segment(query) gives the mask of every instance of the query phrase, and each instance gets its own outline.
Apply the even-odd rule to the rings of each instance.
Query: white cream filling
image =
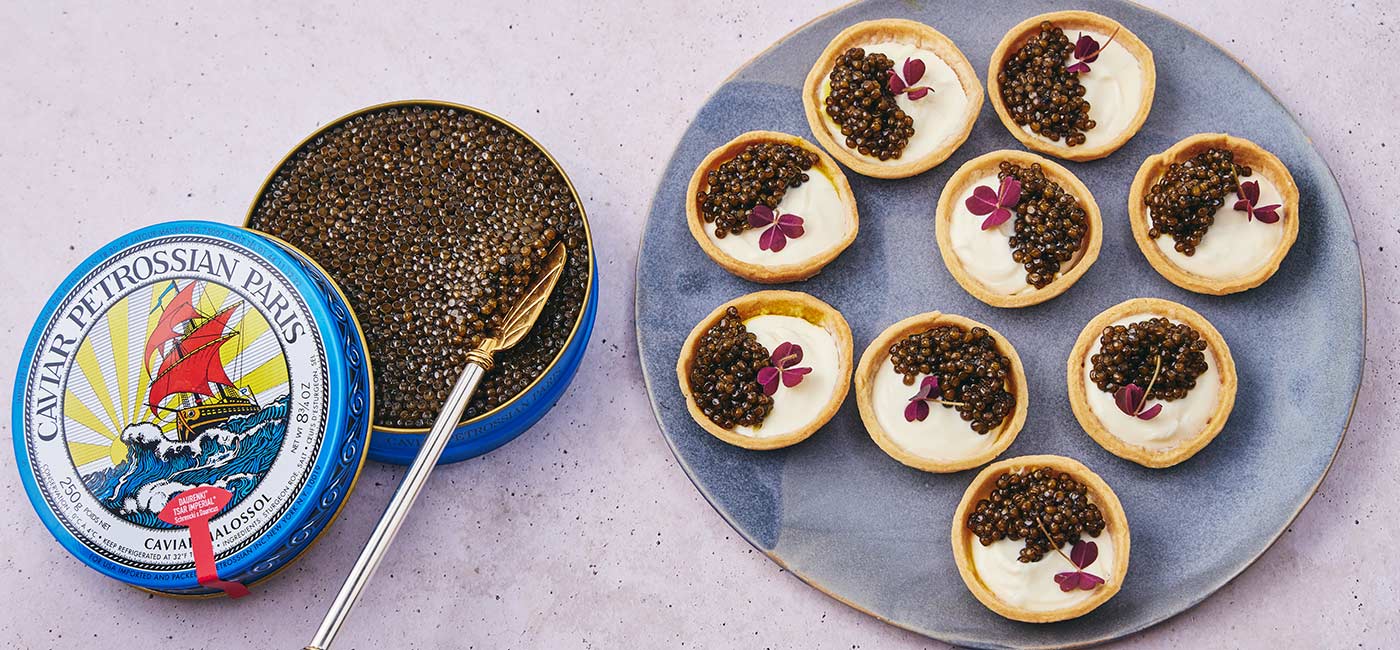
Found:
[[[1238,197],[1230,193],[1214,214],[1214,221],[1202,238],[1193,255],[1188,256],[1175,250],[1175,240],[1170,234],[1163,234],[1154,240],[1158,249],[1176,266],[1192,274],[1215,280],[1229,280],[1243,277],[1261,268],[1270,260],[1283,238],[1285,230],[1283,220],[1295,217],[1285,214],[1282,206],[1278,210],[1281,220],[1271,224],[1248,218],[1247,212],[1235,210],[1233,206]],[[1257,171],[1252,177],[1241,177],[1241,181],[1258,181],[1260,193],[1256,206],[1283,204],[1282,196],[1275,185]]]
[[[913,86],[927,86],[933,90],[919,100],[912,100],[904,92],[896,97],[896,103],[913,121],[914,133],[898,158],[887,162],[917,160],[941,148],[964,128],[969,100],[955,71],[937,53],[898,41],[863,46],[867,54],[876,53],[885,54],[894,64],[894,69],[903,79],[903,66],[906,59],[918,58],[925,63],[925,75]],[[828,131],[836,142],[845,147],[846,138],[824,110],[825,98],[831,94],[829,77],[823,83],[819,98],[822,102],[821,115]],[[868,157],[877,163],[878,158]]]
[[[759,438],[769,438],[788,434],[809,426],[820,414],[830,400],[837,386],[840,359],[835,339],[823,328],[799,317],[765,314],[748,319],[744,325],[771,354],[782,342],[790,342],[802,348],[803,358],[798,367],[813,368],[796,387],[779,386],[775,394],[773,407],[759,427],[736,426],[734,430],[743,435]]]
[[[715,223],[705,223],[705,230],[710,239],[721,251],[743,262],[769,266],[804,263],[825,253],[840,243],[851,228],[846,212],[831,178],[814,168],[808,171],[809,180],[794,188],[789,188],[779,202],[777,211],[782,214],[795,214],[803,219],[803,236],[787,239],[784,249],[776,252],[760,249],[759,239],[768,227],[748,228],[739,234],[729,234],[722,238],[717,237]]]
[[[912,386],[904,384],[902,375],[895,370],[893,362],[886,358],[874,378],[872,389],[872,400],[877,420],[889,440],[905,452],[924,459],[947,462],[960,461],[982,453],[994,445],[1002,430],[981,434],[974,432],[969,422],[963,420],[955,408],[929,402],[929,416],[923,421],[907,421],[903,415],[910,398],[917,393],[925,375],[920,375]]]
[[[1214,351],[1208,347],[1204,356],[1208,368],[1196,379],[1196,386],[1187,393],[1186,397],[1171,401],[1148,399],[1148,407],[1159,403],[1163,406],[1159,414],[1148,421],[1124,413],[1117,407],[1113,394],[1098,389],[1090,378],[1092,356],[1101,351],[1101,338],[1097,338],[1085,357],[1083,372],[1088,404],[1094,414],[1107,431],[1126,443],[1155,451],[1171,449],[1200,434],[1209,422],[1218,402],[1221,384]],[[1110,325],[1125,325],[1158,317],[1153,314],[1138,314],[1116,321]]]
[[[992,292],[1003,295],[1018,295],[1035,291],[1035,287],[1026,282],[1026,272],[1023,266],[1012,259],[1009,238],[1014,235],[1015,210],[1011,219],[992,229],[982,231],[981,226],[988,216],[975,216],[966,206],[966,202],[977,186],[987,185],[995,190],[1001,185],[996,173],[992,173],[969,184],[956,202],[949,226],[949,233],[954,252],[965,271]]]
[[[1104,48],[1094,62],[1089,63],[1090,71],[1079,75],[1080,82],[1085,88],[1084,98],[1090,105],[1089,118],[1096,123],[1095,127],[1084,132],[1086,141],[1076,147],[1091,148],[1109,144],[1130,128],[1143,102],[1143,69],[1136,57],[1117,41],[1109,43],[1107,34],[1081,30],[1064,30],[1073,44],[1083,34],[1089,34]],[[1046,141],[1051,140],[1032,132],[1028,125],[1022,125],[1022,130]],[[1076,62],[1072,55],[1066,59],[1066,66]],[[1065,139],[1061,138],[1058,143],[1063,145]]]
[[[1013,606],[1036,612],[1056,611],[1078,604],[1096,595],[1096,590],[1084,590],[1062,591],[1053,578],[1057,573],[1076,571],[1076,567],[1058,553],[1052,551],[1035,563],[1022,563],[1018,559],[1025,542],[1002,539],[984,547],[974,536],[971,542],[973,566],[982,583],[1001,601]],[[1099,553],[1097,559],[1083,570],[1110,582],[1114,580],[1115,550],[1111,533],[1106,527],[1097,538],[1085,536],[1083,540],[1095,542]],[[1068,555],[1072,546],[1067,544],[1060,549]]]

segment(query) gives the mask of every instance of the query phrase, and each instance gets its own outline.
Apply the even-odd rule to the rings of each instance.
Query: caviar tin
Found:
[[[61,545],[85,564],[119,581],[166,596],[239,595],[307,550],[333,520],[349,494],[365,458],[373,409],[369,360],[357,321],[339,290],[315,263],[285,243],[249,230],[211,222],[177,221],[143,228],[108,244],[77,267],[47,302],[25,346],[18,371],[13,404],[13,440],[21,479],[38,516]]]
[[[568,186],[579,211],[586,237],[589,273],[587,294],[566,342],[541,375],[513,398],[488,412],[460,421],[438,464],[458,462],[487,453],[516,438],[538,421],[552,408],[569,386],[581,363],[594,326],[597,311],[598,273],[590,227],[576,188],[563,169],[545,147],[523,130],[501,117],[475,107],[434,100],[404,100],[370,106],[329,121],[295,146],[275,165],[258,190],[243,224],[250,227],[257,205],[270,190],[278,171],[300,152],[329,132],[358,117],[383,110],[410,108],[417,106],[450,108],[471,113],[496,122],[522,136],[542,152]],[[428,433],[428,429],[404,429],[376,425],[369,444],[369,455],[375,461],[404,465],[411,464]]]

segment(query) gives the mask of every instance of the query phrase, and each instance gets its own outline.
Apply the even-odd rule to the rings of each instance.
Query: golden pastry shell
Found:
[[[1009,341],[993,328],[962,316],[934,311],[916,315],[902,320],[887,328],[871,342],[862,355],[855,374],[856,397],[860,416],[869,435],[884,452],[904,465],[927,472],[948,473],[970,469],[991,461],[1006,450],[1014,442],[1026,419],[1029,400],[1028,384],[1020,357]],[[908,336],[924,332],[936,326],[950,324],[966,328],[981,327],[989,332],[1000,351],[1007,356],[1011,364],[1008,389],[1016,399],[1015,409],[998,432],[995,444],[978,455],[958,460],[931,459],[908,452],[895,443],[880,424],[874,408],[873,399],[874,380],[889,358],[889,347]]]
[[[1048,623],[1080,617],[1101,605],[1119,591],[1128,570],[1131,542],[1128,522],[1121,503],[1114,492],[1098,475],[1076,460],[1056,455],[1031,455],[1002,460],[983,469],[973,480],[962,497],[953,517],[951,538],[954,557],[962,580],[977,599],[997,614],[1013,620],[1032,623]],[[996,596],[981,580],[972,561],[971,545],[979,542],[966,525],[967,519],[979,500],[986,498],[994,487],[997,478],[1004,472],[1016,472],[1035,467],[1045,467],[1070,474],[1087,487],[1093,503],[1098,505],[1113,540],[1115,562],[1109,580],[1095,589],[1092,597],[1068,607],[1049,611],[1034,611],[1006,603]]]
[[[857,204],[846,176],[833,159],[818,147],[799,137],[784,133],[769,131],[752,131],[740,135],[710,152],[692,174],[686,193],[686,216],[689,229],[694,239],[711,259],[727,271],[739,277],[758,283],[773,284],[805,280],[817,274],[829,263],[841,254],[856,238],[859,227]],[[819,162],[808,172],[825,175],[834,186],[849,228],[841,240],[817,256],[799,263],[766,265],[742,261],[721,250],[711,239],[706,231],[697,196],[705,184],[708,173],[741,153],[745,148],[763,142],[785,143],[816,154]]]
[[[1193,292],[1212,295],[1223,295],[1240,292],[1259,286],[1274,275],[1296,240],[1299,229],[1299,190],[1291,174],[1276,156],[1249,140],[1221,133],[1204,133],[1187,137],[1160,154],[1148,157],[1139,168],[1130,189],[1128,211],[1134,239],[1152,267],[1173,284]],[[1277,188],[1284,201],[1280,220],[1276,225],[1285,229],[1283,237],[1267,262],[1250,274],[1233,279],[1213,279],[1194,274],[1178,266],[1159,249],[1156,241],[1149,236],[1150,216],[1145,200],[1148,191],[1162,176],[1171,164],[1186,160],[1214,147],[1231,151],[1237,164],[1250,166],[1254,174],[1263,175]]]
[[[1070,354],[1067,366],[1068,395],[1072,410],[1081,426],[1100,446],[1117,456],[1150,468],[1165,468],[1181,463],[1193,456],[1215,439],[1227,421],[1234,404],[1238,383],[1236,368],[1228,347],[1222,336],[1204,316],[1181,304],[1158,298],[1135,298],[1111,307],[1092,319],[1080,333]],[[1221,387],[1217,404],[1204,429],[1194,437],[1173,448],[1162,450],[1152,450],[1125,442],[1106,428],[1090,408],[1086,391],[1098,389],[1085,383],[1084,369],[1090,351],[1106,326],[1138,314],[1164,316],[1174,321],[1186,323],[1196,330],[1207,343],[1207,351],[1212,354],[1220,377]]]
[[[694,327],[682,346],[676,369],[681,392],[689,412],[694,421],[715,437],[729,444],[753,450],[766,450],[790,446],[806,439],[828,422],[838,410],[849,390],[853,351],[852,337],[848,323],[838,311],[826,303],[803,292],[766,290],[748,294],[729,301],[713,310]],[[758,315],[785,315],[801,318],[821,327],[832,337],[836,345],[839,363],[835,370],[837,381],[832,394],[815,419],[804,428],[779,436],[762,438],[744,435],[733,430],[720,427],[708,418],[696,404],[689,381],[689,371],[693,365],[696,346],[706,331],[720,320],[730,306],[735,307],[745,321]]]
[[[1099,208],[1091,192],[1077,177],[1062,165],[1035,154],[1013,150],[999,150],[982,155],[963,164],[949,179],[942,190],[936,212],[936,236],[943,263],[953,277],[968,293],[988,305],[1005,308],[1018,308],[1042,303],[1062,294],[1077,282],[1097,259],[1102,245],[1103,227]],[[996,173],[1003,160],[1023,166],[1039,163],[1045,176],[1056,183],[1077,199],[1086,212],[1088,224],[1085,240],[1070,268],[1046,286],[1026,294],[1008,295],[995,292],[969,273],[954,249],[951,234],[951,221],[963,196],[972,184],[987,175]]]
[[[983,87],[968,59],[949,38],[928,25],[904,19],[880,19],[858,23],[845,29],[832,40],[817,59],[803,83],[802,99],[809,127],[819,143],[839,161],[859,174],[879,178],[904,178],[924,172],[946,160],[969,136],[983,103]],[[838,57],[852,47],[861,47],[890,42],[906,43],[933,52],[954,71],[968,100],[961,129],[937,149],[915,159],[882,161],[850,150],[830,133],[821,91]]]

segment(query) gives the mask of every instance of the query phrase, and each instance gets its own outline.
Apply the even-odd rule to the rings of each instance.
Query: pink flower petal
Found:
[[[1055,575],[1054,580],[1059,586],[1062,592],[1070,592],[1074,590],[1078,584],[1079,578],[1078,579],[1079,572],[1063,572]]]
[[[982,185],[976,187],[973,191],[972,195],[965,201],[965,205],[970,212],[977,216],[982,216],[987,215],[994,211],[998,206],[998,202],[997,191],[988,186]]]
[[[776,393],[781,372],[776,368],[769,366],[760,369],[757,374],[757,380],[762,387],[764,393],[771,396]]]
[[[1009,220],[1012,214],[1007,208],[999,207],[993,211],[981,225],[981,230],[989,230],[998,226]]]
[[[1253,217],[1253,211],[1248,201],[1244,199],[1238,199],[1233,205],[1233,210],[1245,212],[1249,215],[1249,219]]]
[[[892,69],[889,73],[888,85],[890,92],[897,95],[904,91],[908,87],[904,80],[899,77]]]
[[[1137,412],[1138,405],[1142,403],[1143,399],[1143,389],[1135,384],[1129,384],[1122,387],[1114,393],[1115,404],[1124,414],[1133,415]]]
[[[765,226],[773,222],[774,218],[774,214],[771,208],[763,204],[757,204],[751,211],[748,216],[748,222],[750,226],[756,228]]]
[[[930,375],[921,380],[920,393],[921,397],[926,398],[933,394],[939,387],[939,381],[937,375]]]
[[[1105,582],[1104,579],[1090,573],[1081,571],[1077,573],[1077,588],[1083,590],[1089,591],[1094,589]]]
[[[1257,204],[1260,194],[1259,185],[1257,181],[1246,181],[1240,184],[1239,189],[1237,193],[1239,197],[1247,200],[1250,205]]]
[[[1077,39],[1074,51],[1074,58],[1084,61],[1091,62],[1095,61],[1098,56],[1098,52],[1100,48],[1098,42],[1091,36],[1087,34],[1083,34]]]
[[[801,362],[803,358],[803,350],[800,345],[792,343],[784,343],[789,346],[782,358],[787,359],[783,366],[785,368],[790,368]]]
[[[922,78],[925,73],[925,65],[922,60],[914,58],[907,58],[903,66],[904,80],[911,85],[918,83]]]
[[[813,370],[809,367],[801,367],[799,368],[790,368],[786,369],[781,372],[782,382],[784,386],[791,388],[800,384],[804,377]]]
[[[909,402],[905,409],[904,414],[905,419],[910,422],[919,421],[924,421],[929,414],[930,409],[927,402],[923,400],[914,400]]]
[[[1276,223],[1281,217],[1276,211],[1282,205],[1276,204],[1254,209],[1253,216],[1263,223],[1270,224]]]
[[[1090,72],[1090,66],[1086,63],[1082,62],[1078,62],[1066,67],[1066,72],[1082,74]]]
[[[1081,540],[1074,543],[1070,555],[1072,563],[1078,568],[1082,569],[1091,565],[1098,558],[1098,551],[1097,544],[1092,541]]]
[[[786,246],[786,238],[780,228],[775,226],[769,228],[762,233],[760,237],[760,249],[770,251],[775,253],[780,251]]]
[[[1156,417],[1161,411],[1163,407],[1161,403],[1158,403],[1146,409],[1137,415],[1138,418],[1144,420],[1150,420]]]
[[[998,192],[998,203],[1000,207],[1006,208],[1010,208],[1014,207],[1018,204],[1022,188],[1021,183],[1013,177],[1009,175],[1002,179]]]
[[[802,236],[805,232],[803,225],[804,221],[800,216],[789,214],[783,214],[777,218],[776,224],[778,228],[782,230],[785,236],[789,238],[797,238]]]
[[[911,89],[907,92],[907,96],[912,100],[918,100],[926,96],[931,90],[930,88],[921,86],[916,88]]]
[[[783,342],[776,346],[770,355],[770,361],[774,366],[781,367],[783,359],[791,354],[794,344],[790,342]]]

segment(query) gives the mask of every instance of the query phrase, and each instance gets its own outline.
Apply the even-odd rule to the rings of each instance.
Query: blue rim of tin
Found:
[[[324,123],[290,149],[271,169],[260,185],[244,217],[243,225],[250,229],[254,212],[278,172],[299,152],[318,137],[354,118],[382,110],[410,108],[417,106],[455,109],[474,114],[501,124],[524,138],[539,150],[553,166],[568,187],[582,219],[588,252],[590,277],[584,309],[580,309],[567,343],[556,354],[544,371],[513,398],[487,412],[459,422],[439,464],[449,464],[481,455],[495,449],[517,437],[542,417],[557,400],[557,395],[547,401],[539,413],[525,417],[523,426],[500,427],[489,422],[501,414],[523,410],[520,403],[563,364],[575,341],[581,339],[580,362],[590,334],[595,316],[589,306],[596,307],[598,287],[597,257],[586,210],[575,186],[567,173],[546,147],[523,129],[498,115],[469,105],[430,99],[411,99],[385,102],[361,108]],[[370,455],[376,461],[405,465],[411,463],[429,428],[412,429],[381,426],[373,426]],[[474,434],[463,436],[463,432],[474,431],[478,424],[495,430],[491,436],[470,439]],[[576,367],[567,371],[559,391],[560,396],[576,372]],[[382,451],[392,444],[394,449],[410,449],[407,455]],[[413,442],[395,442],[400,435]],[[500,432],[512,430],[513,434],[506,436]],[[469,445],[470,449],[458,447],[463,444]]]
[[[595,323],[597,302],[597,276],[595,271],[593,279],[593,290],[584,309],[582,325],[566,346],[555,365],[542,375],[534,386],[510,404],[512,408],[495,412],[489,417],[459,424],[438,464],[450,464],[483,455],[500,447],[521,435],[539,421],[558,401],[566,391],[580,367]],[[413,461],[426,435],[415,433],[405,433],[392,436],[377,435],[372,437],[369,452],[371,458],[379,462],[406,465]]]
[[[36,482],[24,433],[24,397],[39,339],[61,303],[87,275],[121,251],[148,241],[171,236],[204,236],[228,241],[269,262],[283,274],[306,303],[324,347],[327,377],[326,432],[303,486],[278,519],[243,548],[217,561],[221,578],[252,583],[272,575],[311,546],[334,520],[363,467],[373,410],[369,360],[354,312],[330,279],[315,264],[288,245],[255,231],[214,222],[187,220],[150,225],[116,239],[85,259],[66,277],[45,304],[25,344],[17,374],[12,406],[12,435],[18,470],[34,511],[60,545],[86,565],[116,580],[162,595],[201,596],[221,594],[198,585],[193,568],[165,571],[127,567],[96,552],[64,528]]]

